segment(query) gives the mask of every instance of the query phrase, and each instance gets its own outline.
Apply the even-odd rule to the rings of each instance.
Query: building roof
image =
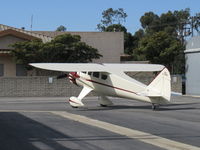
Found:
[[[31,31],[34,33],[48,36],[52,38],[57,37],[55,36],[61,35],[65,33],[69,33],[66,31],[67,32],[55,31]]]
[[[118,35],[120,33],[121,35],[125,34],[123,32],[102,32],[96,31],[98,32],[94,31],[63,31],[65,32],[57,31],[33,31],[31,32],[44,35],[54,38],[59,35],[66,34],[78,35],[82,36],[83,34],[83,36],[87,34],[88,35],[93,35],[97,36],[101,34],[105,35],[106,34],[110,35],[111,34],[114,36],[116,34]]]
[[[193,49],[188,49],[183,52],[185,53],[200,53],[200,48],[197,48]]]
[[[192,37],[189,41],[188,39],[186,46],[186,50],[184,51],[186,54],[189,53],[200,53],[200,36],[196,36]]]
[[[11,31],[12,30],[17,32],[15,33],[19,32],[17,33],[23,33],[20,35],[25,34],[30,36],[28,37],[33,37],[41,39],[44,43],[47,42],[51,41],[52,39],[52,37],[50,36],[39,33],[34,33],[36,32],[29,31],[22,29],[20,29],[12,27],[6,25],[0,24],[0,30],[0,34],[4,34],[2,33],[1,32],[4,31],[5,33],[6,30]]]
[[[12,35],[18,37],[22,39],[28,40],[39,39],[37,37],[27,34],[20,32],[12,29],[8,29],[6,30],[0,31],[0,37],[3,37],[8,35]]]

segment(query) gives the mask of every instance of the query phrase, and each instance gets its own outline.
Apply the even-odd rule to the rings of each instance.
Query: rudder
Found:
[[[150,97],[159,97],[163,98],[168,101],[170,101],[171,95],[171,79],[170,74],[167,68],[164,68],[150,84],[148,85],[146,90],[148,94],[146,94]]]

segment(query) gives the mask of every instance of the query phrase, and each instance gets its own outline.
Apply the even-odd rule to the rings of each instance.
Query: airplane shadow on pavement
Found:
[[[152,110],[152,106],[150,105],[136,105],[138,106],[131,105],[133,106],[129,105],[115,105],[113,106],[104,107],[96,106],[87,107],[87,106],[83,108],[77,108],[78,111],[103,111],[114,110],[118,110],[127,109],[127,110],[131,109],[135,110],[133,109],[139,110],[137,109],[146,110],[150,110],[150,111]],[[195,103],[189,103],[191,104],[185,103],[181,103],[183,104],[176,104],[160,105],[158,110],[157,108],[155,111],[171,111],[182,110],[186,110],[199,109],[194,106],[191,106],[197,104]]]
[[[3,150],[40,150],[40,148],[38,148],[32,143],[42,143],[45,145],[47,145],[53,149],[66,150],[68,150],[68,148],[64,147],[53,140],[53,139],[58,138],[70,138],[50,128],[24,116],[16,112],[1,112],[0,115],[0,149]]]
[[[58,131],[39,122],[27,117],[20,113],[16,112],[0,112],[0,150],[44,150],[48,149],[59,150],[85,149],[93,149],[102,150],[102,148],[92,143],[96,143],[98,141],[109,141],[109,140],[117,142],[118,141],[125,140],[129,140],[130,138],[118,135],[111,135],[113,136],[107,135],[102,136],[90,135],[86,135],[82,136],[77,133],[76,132],[76,137],[68,136],[66,133],[64,134]],[[75,147],[79,147],[78,148],[74,148],[74,144],[75,145],[77,145]],[[60,143],[58,142],[62,142],[62,144]],[[63,144],[64,141],[64,146]]]

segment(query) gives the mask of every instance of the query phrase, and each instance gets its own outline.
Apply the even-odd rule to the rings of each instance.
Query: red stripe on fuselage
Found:
[[[88,79],[82,77],[82,79],[83,79],[90,82],[98,84],[112,88],[123,91],[134,94],[139,95],[137,93],[129,90],[124,89],[117,87],[115,87],[111,85],[106,84],[92,80]],[[74,73],[74,72],[69,74],[75,79],[75,83],[76,83],[76,79],[79,78],[80,80],[80,76],[76,73]]]
[[[123,91],[135,94],[137,95],[138,94],[134,92],[129,90],[124,89],[117,87],[116,87],[106,84],[92,80],[88,79],[84,79],[87,81],[98,84],[112,88]]]

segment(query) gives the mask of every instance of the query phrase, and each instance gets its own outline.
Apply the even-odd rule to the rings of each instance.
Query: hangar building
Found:
[[[66,33],[69,33],[73,35],[80,35],[82,41],[91,46],[98,49],[99,53],[104,56],[99,59],[93,61],[93,62],[102,63],[120,63],[120,56],[123,54],[124,50],[124,36],[123,32],[67,32],[45,31],[27,31],[23,29],[16,28],[1,24],[0,25],[0,77],[26,76],[26,72],[25,67],[21,64],[16,64],[11,55],[10,56],[10,52],[12,49],[9,45],[19,41],[29,40],[36,39],[42,39],[43,42],[48,42],[52,40],[55,36]]]
[[[188,42],[186,46],[185,54],[186,58],[186,94],[193,95],[200,95],[200,36],[196,36],[196,37],[191,38]]]

